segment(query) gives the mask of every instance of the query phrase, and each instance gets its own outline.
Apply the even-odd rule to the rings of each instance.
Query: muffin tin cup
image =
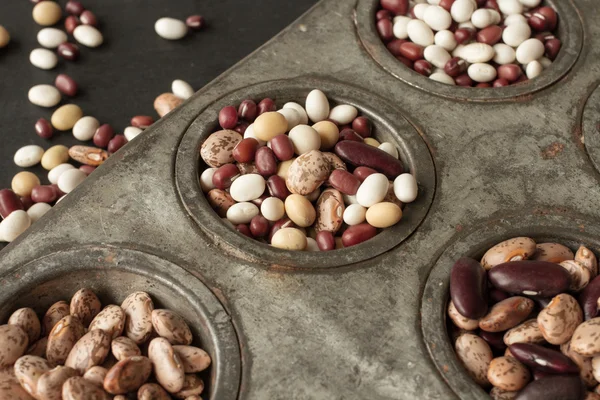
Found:
[[[429,354],[441,375],[457,396],[464,400],[477,399],[489,399],[488,394],[472,380],[455,355],[454,346],[448,334],[447,323],[447,309],[449,298],[449,289],[450,273],[455,261],[464,256],[480,259],[487,250],[499,242],[515,237],[524,236],[533,238],[537,243],[556,242],[568,246],[575,252],[581,244],[593,250],[596,255],[600,254],[600,231],[597,224],[591,224],[589,220],[581,216],[536,214],[488,222],[485,226],[464,235],[447,247],[433,267],[428,278],[422,297],[421,312],[423,338]]]
[[[183,202],[190,215],[218,246],[242,259],[273,267],[305,268],[309,269],[335,267],[352,264],[372,258],[391,249],[403,241],[418,227],[425,217],[433,200],[436,179],[434,165],[426,143],[422,138],[420,130],[409,122],[397,108],[376,96],[345,84],[313,78],[296,79],[265,82],[236,91],[218,100],[202,112],[189,128],[182,140],[176,157],[176,183]],[[328,252],[295,252],[278,249],[243,236],[222,221],[209,205],[199,184],[201,158],[199,152],[200,146],[209,135],[219,129],[217,120],[219,111],[223,106],[236,105],[248,98],[259,100],[266,97],[274,99],[279,107],[290,101],[303,103],[308,93],[315,88],[323,90],[331,102],[337,104],[350,104],[359,108],[359,114],[369,117],[374,125],[375,137],[382,141],[390,141],[397,146],[406,170],[414,175],[419,185],[419,196],[415,202],[405,205],[402,220],[396,225],[383,231],[374,238],[356,246]]]
[[[40,316],[55,302],[61,300],[68,301],[79,288],[90,288],[97,294],[104,306],[110,304],[121,304],[127,295],[135,291],[144,291],[150,294],[157,308],[168,308],[182,315],[189,325],[194,335],[193,345],[199,346],[211,356],[212,362],[210,367],[200,375],[205,382],[204,399],[233,399],[237,397],[241,378],[241,364],[240,347],[230,316],[210,290],[196,278],[170,262],[148,254],[133,250],[108,247],[83,247],[50,254],[13,269],[0,276],[0,321],[6,321],[12,312],[21,307],[32,307]]]
[[[577,61],[583,45],[583,29],[581,19],[578,11],[571,0],[546,0],[546,4],[550,5],[558,12],[559,20],[557,36],[562,42],[561,50],[550,68],[535,79],[518,84],[502,88],[472,88],[448,85],[436,82],[408,68],[394,57],[387,49],[377,32],[375,24],[376,14],[380,6],[379,0],[358,0],[355,17],[355,24],[360,39],[365,49],[375,61],[390,74],[410,85],[435,95],[458,100],[471,101],[501,101],[528,95],[541,90],[555,83],[569,72]]]

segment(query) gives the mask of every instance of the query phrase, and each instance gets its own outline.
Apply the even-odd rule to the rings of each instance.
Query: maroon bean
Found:
[[[398,56],[395,57],[395,58],[406,66],[411,69],[414,69],[414,65],[413,61],[412,61],[407,58],[400,55]]]
[[[275,155],[271,149],[265,146],[263,146],[256,151],[255,162],[258,171],[262,176],[269,177],[272,175],[276,174],[278,165]]]
[[[242,121],[238,123],[238,124],[234,129],[234,130],[242,135],[244,134],[249,125],[247,122],[243,121]]]
[[[475,31],[471,29],[467,28],[460,28],[455,31],[455,38],[458,44],[463,44],[473,39],[475,35]]]
[[[23,205],[25,211],[26,211],[34,204],[32,200],[30,195],[26,196],[24,196],[20,198],[20,200]]]
[[[503,30],[500,26],[496,25],[491,25],[481,30],[477,33],[476,38],[477,42],[485,43],[491,46],[499,42],[502,37]]]
[[[351,141],[362,142],[364,141],[363,137],[353,130],[354,129],[348,128],[344,128],[346,129],[341,130],[339,134],[339,141]]]
[[[505,300],[511,296],[505,292],[495,288],[491,288],[488,292],[488,296],[489,304],[492,305],[504,300]]]
[[[518,80],[514,82],[515,84],[527,81],[529,80],[525,74],[523,74],[517,79]]]
[[[275,222],[272,226],[269,233],[269,244],[271,241],[273,236],[279,229],[286,228],[297,228],[297,226],[287,217],[285,217]]]
[[[253,238],[253,236],[249,227],[245,224],[240,224],[236,226],[236,230],[243,235],[249,237],[249,238]]]
[[[432,74],[433,70],[433,67],[431,63],[425,60],[419,60],[414,63],[414,70],[418,73],[424,76],[428,77]]]
[[[358,178],[361,183],[370,175],[376,173],[377,173],[377,171],[371,168],[363,166],[360,166],[354,169],[353,175],[354,175]]]
[[[553,375],[536,380],[528,384],[525,388],[521,390],[515,398],[515,400],[530,400],[549,399],[572,400],[579,400],[584,399],[586,392],[585,386],[578,375]]]
[[[466,72],[454,78],[455,82],[458,86],[470,87],[473,86],[473,81]]]
[[[453,4],[455,0],[441,0],[439,4],[439,6],[443,8],[450,13],[452,5]]]
[[[58,195],[58,199],[59,198],[63,196],[67,194],[62,191],[61,191],[57,184],[52,184],[51,186],[53,187]]]
[[[503,78],[498,78],[500,79],[496,79],[493,83],[493,87],[502,87],[509,86],[510,84],[510,83],[507,79]]]
[[[92,173],[97,167],[93,166],[86,165],[82,165],[78,168],[82,171],[88,175]]]
[[[225,164],[218,168],[213,175],[212,182],[215,187],[219,189],[224,190],[230,187],[233,181],[240,176],[240,172],[236,165],[229,163],[230,164]]]
[[[536,369],[533,369],[533,376],[534,380],[539,380],[539,379],[554,375],[549,373],[540,371]]]
[[[559,265],[554,263],[543,261],[537,261],[523,260],[503,263],[495,266],[488,273],[488,278],[493,286],[504,291],[521,295],[531,296],[552,297],[569,289],[571,281],[570,276],[566,269]]]
[[[505,79],[510,82],[514,82],[522,75],[522,71],[521,67],[515,64],[507,64],[499,66],[497,69],[498,77],[499,78]]]
[[[142,129],[146,129],[154,123],[154,119],[150,116],[139,115],[133,117],[130,122],[131,126],[137,127]]]
[[[550,39],[545,42],[544,44],[546,52],[546,56],[551,60],[554,61],[556,58],[560,50],[562,44],[560,40],[555,38],[554,39]]]
[[[224,129],[233,129],[237,126],[238,118],[237,110],[232,106],[226,106],[220,110],[218,117],[219,122],[220,126]]]
[[[114,137],[115,133],[112,127],[108,124],[102,124],[96,131],[93,137],[93,142],[95,146],[102,148],[106,148],[113,137]]]
[[[335,250],[336,246],[335,238],[332,232],[328,231],[319,231],[316,236],[316,241],[318,246],[321,251],[328,251]]]
[[[557,24],[558,20],[558,16],[554,9],[550,7],[546,6],[542,7],[540,7],[534,15],[538,14],[544,16],[546,20],[546,30],[553,31],[556,29]]]
[[[560,352],[552,349],[546,348],[536,344],[526,343],[517,343],[509,346],[509,350],[516,359],[522,363],[532,368],[545,372],[557,374],[579,374],[579,368],[571,359]]]
[[[346,140],[337,143],[334,149],[335,154],[339,156],[344,161],[356,167],[363,166],[372,168],[386,175],[389,179],[393,180],[404,171],[403,165],[401,161],[384,151],[364,143]]]
[[[507,346],[504,342],[504,336],[505,332],[489,332],[482,330],[478,331],[478,335],[487,342],[491,347],[500,351],[505,350]]]
[[[535,38],[543,42],[544,42],[547,40],[554,39],[556,38],[555,35],[550,32],[544,31],[546,32],[542,32],[538,33],[533,37]]]
[[[65,30],[68,34],[72,35],[76,27],[80,25],[80,22],[77,16],[71,15],[70,15],[65,18],[65,20],[64,24]]]
[[[393,18],[393,14],[388,10],[378,10],[376,14],[376,20],[378,21],[382,19],[387,19],[391,20]]]
[[[80,20],[83,25],[88,25],[96,27],[98,24],[98,22],[96,17],[91,11],[87,10],[86,10],[82,12],[80,16]]]
[[[53,134],[53,128],[49,121],[43,118],[39,118],[41,119],[38,119],[35,125],[35,130],[38,136],[39,136],[45,139],[48,139],[52,138]]]
[[[2,189],[0,192],[0,217],[5,218],[9,216],[13,211],[20,210],[24,210],[24,205],[20,199],[12,190],[8,189]]]
[[[77,16],[81,15],[81,14],[85,9],[83,5],[80,1],[72,0],[71,0],[66,3],[65,7],[65,11],[69,14]]]
[[[56,78],[54,83],[58,90],[62,93],[68,96],[72,97],[76,95],[78,90],[78,86],[76,82],[72,78],[65,74],[59,74]]]
[[[424,47],[412,42],[407,42],[400,45],[399,50],[400,54],[413,62],[424,58]]]
[[[273,138],[270,142],[271,148],[276,157],[281,161],[284,161],[292,159],[294,155],[294,150],[293,145],[291,141],[287,135],[282,134]]]
[[[585,287],[578,297],[578,301],[583,311],[585,320],[589,320],[598,316],[598,300],[600,297],[600,276],[597,276]]]
[[[499,5],[498,5],[496,0],[487,0],[484,6],[484,8],[493,9],[499,12],[500,13]]]
[[[341,131],[345,129],[352,129],[352,128],[351,124],[340,125],[334,121],[330,119],[327,119],[327,121],[334,123],[337,125],[338,125],[338,130]]]
[[[396,15],[404,15],[407,13],[409,5],[409,0],[380,0],[380,4],[383,9],[388,10]]]
[[[351,127],[354,131],[364,138],[370,137],[372,133],[372,123],[368,118],[363,116],[359,116],[353,120]]]
[[[254,161],[256,151],[259,145],[258,141],[253,138],[245,138],[239,142],[234,148],[232,153],[234,158],[237,162],[244,163],[248,163]]]
[[[254,237],[264,237],[269,233],[270,227],[269,221],[265,217],[261,215],[257,215],[251,220],[250,225],[250,231]]]
[[[185,22],[187,26],[191,29],[197,31],[201,30],[205,25],[205,20],[203,16],[199,15],[193,15],[188,17]]]
[[[115,135],[109,142],[107,146],[107,149],[109,153],[113,154],[115,153],[124,146],[128,143],[128,141],[125,137],[124,135]]]
[[[74,61],[78,59],[79,58],[80,52],[78,46],[72,43],[66,42],[59,45],[57,51],[60,56],[65,59],[70,61]]]
[[[370,239],[374,237],[377,233],[376,228],[366,223],[356,225],[350,226],[342,235],[342,242],[344,247],[349,247],[357,245]]]
[[[329,183],[330,185],[344,194],[351,195],[355,195],[357,192],[361,182],[356,176],[349,172],[345,170],[341,169],[336,169],[329,175]]]
[[[484,316],[487,312],[487,285],[486,272],[479,262],[471,258],[464,257],[456,261],[451,271],[450,284],[450,296],[458,312],[463,316],[472,319],[478,319]]]
[[[542,31],[547,29],[547,20],[545,16],[541,14],[533,14],[532,16],[528,18],[528,23],[532,30],[537,31]]]
[[[283,178],[277,175],[271,175],[267,180],[267,187],[269,192],[271,196],[276,197],[284,201],[290,194],[285,181]]]
[[[276,106],[275,102],[271,99],[270,98],[266,98],[260,101],[257,107],[258,109],[258,115],[260,115],[266,112],[276,111]]]
[[[479,83],[474,87],[481,88],[490,88],[493,86],[489,83],[481,82],[483,83]]]
[[[58,199],[58,194],[55,188],[51,185],[41,185],[33,188],[31,194],[31,198],[34,203],[46,203],[50,204]]]
[[[409,41],[402,39],[395,39],[386,44],[386,46],[389,52],[395,56],[397,56],[401,55],[400,48],[400,47],[403,43],[407,43]]]
[[[256,103],[252,100],[247,99],[247,100],[242,101],[238,108],[238,117],[247,121],[253,122],[257,116],[258,110]]]
[[[417,18],[414,12],[414,5],[409,11],[409,16],[413,19],[417,19]]]
[[[262,196],[257,199],[251,200],[252,203],[256,205],[259,209],[265,199],[269,197],[268,195],[264,194]],[[264,191],[267,192],[267,190]]]
[[[463,59],[459,57],[453,57],[446,63],[444,67],[444,71],[450,76],[454,78],[455,77],[460,75],[466,72],[468,66],[467,62]]]
[[[394,38],[393,33],[393,25],[391,21],[387,19],[382,19],[376,22],[376,24],[377,30],[381,39],[386,42],[393,39]]]

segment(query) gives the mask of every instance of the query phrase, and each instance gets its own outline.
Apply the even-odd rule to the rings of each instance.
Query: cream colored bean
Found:
[[[72,129],[73,136],[77,139],[81,141],[87,141],[92,139],[96,131],[100,125],[99,121],[95,118],[90,116],[85,116],[78,120],[75,124]]]
[[[187,99],[191,97],[195,92],[191,85],[183,80],[178,79],[173,81],[171,85],[172,93],[178,97],[183,99]]]
[[[282,218],[285,214],[285,207],[284,202],[280,199],[276,197],[269,197],[262,202],[261,207],[261,214],[268,220],[273,222],[277,221]]]
[[[343,215],[343,219],[346,224],[350,226],[357,225],[364,222],[366,218],[366,214],[367,210],[366,208],[358,204],[351,204],[346,207]]]
[[[369,175],[361,184],[356,194],[357,203],[364,207],[370,207],[382,201],[386,196],[389,186],[389,182],[386,176],[380,173],[374,173],[376,174]]]
[[[334,121],[338,124],[341,125],[349,124],[357,117],[358,113],[357,109],[353,106],[344,104],[336,106],[330,111],[329,118]]]
[[[473,13],[477,8],[476,4],[469,0],[456,0],[451,7],[451,15],[454,20],[459,23],[470,21]]]
[[[292,108],[289,108],[285,109],[283,108],[277,111],[277,112],[281,114],[285,117],[286,120],[288,125],[287,129],[288,131],[292,129],[300,124],[301,116],[296,110]]]
[[[16,194],[21,197],[30,195],[32,190],[35,186],[39,186],[41,183],[38,177],[34,174],[28,171],[23,171],[16,174],[13,178],[11,184],[12,191]]]
[[[31,220],[29,216],[26,211],[20,210],[15,210],[10,215],[0,222],[0,242],[11,242],[15,240],[18,236],[28,229],[31,224]]]
[[[206,168],[202,173],[200,179],[200,185],[203,192],[206,193],[215,188],[215,187],[212,180],[214,174],[217,170],[217,168]]]
[[[69,169],[61,174],[59,178],[57,183],[60,190],[65,193],[69,193],[73,190],[87,178],[87,175],[82,171],[78,169]]]
[[[177,40],[181,39],[186,36],[188,32],[188,28],[184,22],[178,19],[166,17],[164,17],[157,20],[154,27],[157,34],[164,39],[171,40]]]
[[[14,161],[17,166],[25,168],[34,166],[40,162],[44,153],[44,149],[39,146],[35,145],[29,145],[20,148],[14,155]]]
[[[300,155],[307,153],[313,150],[319,150],[321,146],[321,138],[319,134],[316,130],[311,127],[307,125],[298,125],[290,130],[289,134],[289,138],[293,145],[295,154]]]
[[[329,102],[325,94],[321,91],[317,89],[313,89],[308,95],[306,99],[305,105],[305,109],[307,114],[311,121],[315,123],[324,120],[328,118],[330,110]]]
[[[519,15],[523,13],[523,5],[517,0],[498,0],[497,3],[501,13],[508,15],[512,15],[516,14]]]
[[[58,180],[58,179],[62,173],[70,169],[76,169],[73,165],[66,163],[57,166],[50,170],[48,174],[48,180],[49,180],[51,184],[57,184]]]
[[[471,43],[462,48],[460,52],[460,57],[467,61],[469,63],[485,63],[491,60],[494,56],[494,49],[490,45],[483,43]]]
[[[300,118],[299,124],[303,124],[304,125],[308,124],[309,120],[308,121],[308,116],[305,109],[300,104],[293,102],[289,102],[285,104],[284,104],[282,108],[289,108],[293,109],[299,114]]]
[[[515,48],[522,44],[523,42],[531,37],[531,29],[528,24],[520,23],[516,23],[507,26],[504,30],[502,35],[502,39],[504,43],[510,46]]]
[[[100,46],[103,42],[103,37],[100,31],[94,27],[89,25],[79,25],[74,29],[73,35],[77,42],[87,47],[91,48],[95,48]]]
[[[61,95],[59,91],[55,87],[51,85],[42,84],[34,86],[29,90],[28,94],[28,98],[31,103],[38,106],[47,108],[56,106],[61,100]]]
[[[43,168],[49,171],[61,164],[67,163],[69,160],[68,148],[63,145],[56,145],[49,148],[43,155],[41,159],[41,164]]]
[[[426,8],[423,18],[424,22],[434,31],[439,31],[447,29],[451,26],[452,22],[452,18],[450,13],[443,8],[437,5]]]
[[[399,200],[404,203],[410,203],[417,199],[418,191],[418,185],[413,175],[405,173],[398,176],[394,181],[393,187],[394,189],[394,193]]]
[[[492,46],[495,53],[493,61],[501,65],[513,63],[516,59],[516,52],[512,47],[507,45],[503,43],[499,43]]]
[[[264,146],[268,143],[266,141],[259,139],[256,135],[254,131],[254,124],[250,124],[247,128],[244,133],[244,138],[253,138],[258,141],[260,147]]]
[[[295,194],[291,194],[286,199],[284,204],[286,213],[291,220],[297,225],[301,227],[306,227],[310,226],[315,222],[316,216],[316,211],[311,202],[301,195]]]
[[[227,210],[227,219],[235,225],[242,224],[246,224],[250,222],[255,216],[259,214],[259,209],[255,204],[248,202],[244,202],[240,203],[236,203]]]
[[[253,127],[254,135],[259,139],[265,141],[269,141],[276,136],[287,133],[288,127],[288,123],[285,117],[281,113],[275,112],[265,112],[256,118]]]
[[[10,35],[9,33],[4,26],[0,25],[0,48],[3,48],[7,46],[10,42]]]
[[[366,219],[369,224],[377,228],[388,228],[398,223],[402,217],[402,209],[397,205],[390,202],[382,202],[374,205],[369,208],[366,213]]]
[[[129,141],[131,141],[140,135],[143,131],[143,129],[137,127],[131,126],[129,126],[125,128],[123,133],[124,133],[125,138]]]
[[[375,147],[379,147],[381,144],[380,142],[375,139],[371,137],[369,137],[364,139],[364,143],[371,146]]]
[[[393,32],[394,36],[398,39],[408,39],[408,24],[411,20],[411,17],[401,16],[395,16],[393,22]]]
[[[483,82],[481,83],[489,82],[493,81],[497,76],[497,72],[495,68],[489,64],[485,63],[476,63],[469,66],[468,70],[468,74],[470,78],[477,82]]]
[[[424,15],[429,5],[427,4],[419,3],[421,4],[416,4],[413,9],[414,14],[417,19],[422,20],[424,19]]]
[[[312,252],[316,252],[321,251],[317,244],[316,240],[310,237],[308,237],[306,238],[307,242],[307,245],[305,251]]]
[[[435,72],[437,73],[432,73],[428,78],[437,82],[446,84],[450,85],[454,85],[456,84],[453,78],[446,74],[441,72]]]
[[[440,46],[449,52],[453,51],[457,47],[457,42],[455,38],[454,33],[448,30],[441,30],[436,33],[434,37],[434,44]]]
[[[443,47],[436,45],[430,45],[425,48],[424,53],[424,58],[437,68],[444,68],[447,62],[451,59],[451,55]]]
[[[230,194],[235,201],[240,202],[251,201],[259,198],[263,193],[265,191],[266,185],[264,178],[258,174],[247,174],[240,176],[234,180],[230,188]]]
[[[519,63],[524,64],[528,64],[538,59],[544,55],[545,50],[544,45],[540,40],[533,38],[524,41],[519,45],[516,51],[516,58]]]
[[[424,22],[418,19],[414,19],[409,22],[407,29],[409,37],[411,41],[417,44],[425,47],[434,44],[434,36],[433,32],[429,26]]]
[[[526,65],[526,75],[529,79],[533,79],[539,76],[543,71],[543,67],[542,65],[539,61],[535,60]]]
[[[40,203],[33,204],[27,211],[27,213],[30,218],[32,224],[36,222],[38,220],[44,215],[52,208],[49,204],[40,202]]]
[[[64,131],[72,129],[75,125],[77,121],[83,117],[83,112],[79,106],[72,104],[67,104],[55,110],[51,117],[52,126],[56,129],[60,131]]]
[[[30,56],[30,60],[31,64],[38,68],[45,70],[49,70],[55,68],[58,62],[58,59],[55,53],[47,49],[39,48],[31,51]]]
[[[528,24],[527,20],[523,15],[517,14],[507,16],[504,20],[504,25],[506,26],[518,23],[527,24]]]
[[[42,26],[49,26],[54,25],[59,22],[62,16],[62,11],[59,5],[53,1],[44,1],[37,4],[33,7],[32,14],[34,21],[38,24]]]
[[[494,16],[489,9],[478,9],[474,11],[471,17],[471,22],[477,29],[482,29],[494,24]]]
[[[37,35],[37,39],[40,45],[44,47],[52,49],[57,48],[61,44],[67,41],[67,34],[59,29],[53,28],[44,28],[39,31]]]
[[[306,237],[304,233],[298,229],[294,228],[282,228],[277,231],[273,236],[270,244],[274,247],[287,250],[292,250],[301,251],[306,249],[307,243]]]

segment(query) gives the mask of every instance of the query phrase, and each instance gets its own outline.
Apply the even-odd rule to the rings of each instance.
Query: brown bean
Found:
[[[479,322],[479,327],[483,330],[490,332],[501,332],[513,328],[525,320],[529,315],[533,309],[534,305],[533,301],[527,298],[518,296],[514,296],[495,304],[487,314]]]
[[[233,149],[233,157],[237,162],[242,163],[248,163],[254,161],[256,151],[259,146],[259,144],[257,140],[253,138],[245,138],[240,141]]]
[[[193,15],[186,18],[185,24],[191,29],[195,31],[198,31],[202,29],[205,25],[205,20],[203,16],[199,15]]]
[[[499,78],[507,79],[510,83],[517,81],[522,74],[522,69],[518,65],[514,64],[506,64],[498,67],[497,72]]]
[[[378,172],[372,168],[360,166],[355,169],[353,173],[359,180],[361,183],[370,175],[371,175]]]
[[[363,223],[361,224],[355,225],[348,228],[342,235],[342,242],[344,247],[348,247],[352,246],[357,245],[372,238],[377,234],[377,229],[367,223]]]
[[[58,301],[51,306],[47,311],[44,316],[42,320],[42,330],[43,334],[47,335],[59,321],[69,314],[69,304],[64,301]]]
[[[257,215],[251,220],[249,229],[253,237],[264,237],[269,233],[270,227],[269,221],[265,217],[261,215]]]
[[[295,224],[287,217],[285,217],[275,222],[271,228],[269,235],[269,241],[270,243],[273,236],[279,229],[286,228],[298,228],[296,224]]]
[[[353,130],[349,128],[344,128],[346,129],[341,130],[339,134],[339,141],[343,141],[347,140],[359,142],[363,142],[363,137]]]
[[[361,183],[361,181],[354,175],[350,173],[345,170],[340,169],[336,169],[330,174],[329,179],[329,184],[341,192],[348,195],[355,195]]]
[[[271,148],[276,157],[281,161],[284,161],[292,159],[294,155],[294,150],[293,145],[291,141],[287,135],[283,134],[275,137],[270,141]]]
[[[48,339],[48,337],[43,337],[38,340],[29,346],[26,353],[28,355],[32,355],[40,357],[46,358],[46,354]]]
[[[455,79],[455,83],[459,86],[470,87],[474,84],[472,80],[467,73],[465,73],[453,78]]]
[[[367,117],[361,116],[354,119],[352,123],[352,129],[357,133],[364,138],[370,137],[372,133],[372,123]]]
[[[140,129],[145,129],[152,125],[154,121],[153,117],[149,116],[139,115],[131,118],[130,124],[135,127],[142,128]]]
[[[277,175],[271,175],[267,180],[267,187],[270,195],[278,198],[284,201],[290,194],[285,181],[283,178]]]
[[[265,177],[269,177],[277,173],[278,164],[275,155],[271,149],[265,146],[263,146],[256,151],[255,163],[258,170],[261,175]]]
[[[87,288],[84,288],[77,291],[72,297],[70,305],[70,313],[73,317],[77,317],[86,326],[88,326],[94,318],[102,309],[101,302],[93,291]]]
[[[48,139],[52,138],[54,131],[53,127],[49,121],[43,118],[41,118],[36,121],[35,128],[36,134],[42,138],[47,139]]]
[[[85,328],[79,319],[71,315],[67,315],[59,321],[56,324],[50,332],[48,337],[47,356],[48,361],[54,364],[64,364],[70,352],[77,342],[85,333]]]
[[[397,57],[397,56],[401,56],[400,50],[399,49],[402,44],[408,42],[408,40],[400,39],[395,39],[386,44],[386,47],[391,54]]]
[[[579,400],[585,396],[585,388],[581,380],[578,376],[568,375],[551,375],[536,380],[527,385],[518,395],[515,400],[531,400],[544,399]]]
[[[384,174],[392,180],[405,171],[401,161],[382,150],[368,144],[351,141],[341,141],[336,144],[335,149],[335,153],[344,161],[357,167],[362,166],[366,166],[374,169]]]
[[[31,194],[32,201],[35,203],[41,203],[39,202],[47,203],[51,203],[57,200],[58,194],[55,188],[51,185],[41,185],[33,188]]]
[[[316,241],[318,246],[321,251],[326,251],[335,250],[336,245],[333,233],[329,231],[319,231],[316,236]]]
[[[480,30],[477,34],[476,37],[477,42],[485,43],[491,46],[499,42],[502,37],[503,30],[500,26],[496,25],[492,25]]]
[[[340,229],[343,223],[343,215],[345,207],[342,195],[339,191],[333,188],[330,188],[323,191],[319,197],[316,205],[317,219],[314,227],[317,232],[324,231],[329,231],[335,233]]]
[[[220,189],[211,189],[207,194],[207,199],[210,205],[221,218],[225,218],[228,210],[232,206],[236,203],[230,194]]]
[[[78,86],[76,82],[72,78],[65,74],[59,74],[56,78],[54,83],[58,90],[62,93],[68,96],[72,97],[76,95],[78,90]]]
[[[214,174],[212,180],[213,185],[218,189],[224,190],[228,188],[232,185],[232,182],[240,176],[240,172],[237,166],[233,164],[227,164],[220,166]]]
[[[114,137],[115,133],[112,127],[107,124],[102,124],[96,131],[93,137],[93,143],[98,147],[102,148],[106,148],[111,139]]]
[[[12,190],[8,189],[2,189],[0,192],[0,217],[5,218],[9,216],[13,211],[20,210],[24,210],[24,205],[20,199]]]
[[[96,166],[102,165],[108,157],[108,153],[102,149],[89,146],[78,145],[72,146],[69,150],[69,156],[74,160],[85,165]]]
[[[179,399],[188,399],[192,396],[196,396],[201,394],[204,389],[204,383],[202,379],[197,376],[193,374],[186,374],[184,379],[184,383],[182,389],[178,392],[173,395]]]
[[[513,356],[522,363],[532,368],[545,372],[556,374],[579,374],[579,367],[570,359],[558,351],[540,346],[536,344],[522,343],[518,343],[510,346],[510,350]]]
[[[60,56],[65,59],[69,61],[75,61],[79,58],[80,52],[79,47],[75,44],[66,42],[59,45],[57,51]],[[74,30],[76,26],[72,28]]]
[[[148,379],[152,371],[152,363],[147,357],[141,356],[133,356],[120,361],[109,370],[104,380],[104,389],[111,394],[125,394],[129,392],[138,390]]]
[[[148,383],[140,387],[137,393],[137,400],[171,400],[171,398],[167,392],[159,385],[154,383]]]
[[[41,326],[40,321],[36,314],[34,310],[30,308],[22,308],[13,312],[9,318],[8,323],[10,325],[18,326],[22,329],[27,333],[30,345],[39,339],[41,331]]]

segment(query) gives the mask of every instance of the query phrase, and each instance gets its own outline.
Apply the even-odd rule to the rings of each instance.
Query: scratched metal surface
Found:
[[[581,20],[569,21],[582,35],[582,49],[566,49],[574,59],[573,68],[548,87],[512,98],[468,101],[439,96],[403,82],[378,65],[363,46],[369,39],[358,35],[354,20],[362,20],[355,0],[324,0],[282,33],[206,87],[169,116],[155,125],[142,140],[125,148],[25,234],[0,253],[4,286],[11,288],[20,284],[12,273],[33,259],[62,249],[90,245],[109,245],[149,253],[177,264],[202,281],[219,298],[230,315],[238,337],[242,363],[239,399],[413,399],[484,398],[484,394],[454,365],[447,364],[450,344],[444,335],[434,333],[447,295],[438,261],[447,266],[455,253],[476,253],[484,246],[519,231],[576,242],[594,241],[600,219],[598,174],[582,142],[582,111],[600,76],[600,27],[595,23],[600,15],[600,4],[592,0],[575,0],[573,6]],[[177,153],[188,127],[209,106],[222,97],[247,86],[276,79],[302,80],[306,77],[349,83],[394,105],[397,114],[418,125],[435,165],[435,193],[429,213],[413,234],[392,249],[360,262],[330,254],[322,257],[340,257],[338,268],[314,269],[284,267],[245,258],[243,249],[230,250],[209,232],[216,219],[201,220],[202,230],[185,208],[175,183]],[[360,0],[359,10],[370,9]]]

